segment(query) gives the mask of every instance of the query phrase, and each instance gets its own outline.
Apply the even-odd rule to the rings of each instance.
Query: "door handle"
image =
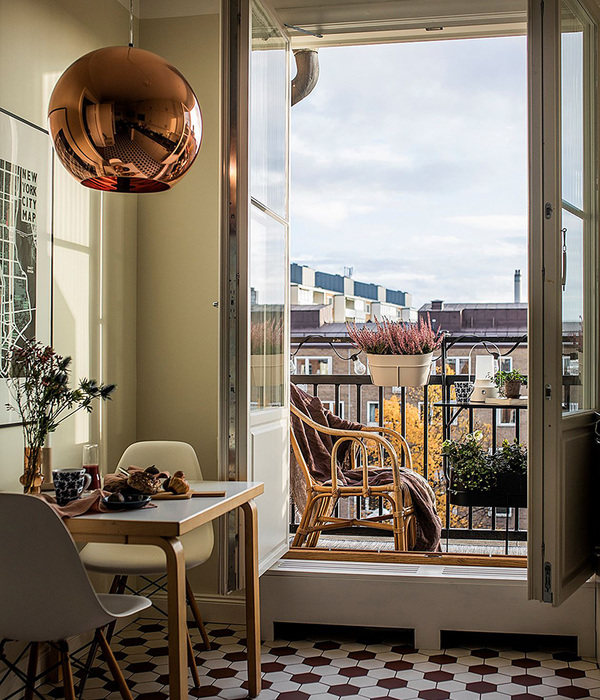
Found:
[[[562,291],[564,292],[566,287],[567,277],[567,247],[566,240],[567,228],[561,228],[562,240],[562,273],[561,277]]]

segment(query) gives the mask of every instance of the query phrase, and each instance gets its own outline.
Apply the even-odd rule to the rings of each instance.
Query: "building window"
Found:
[[[499,359],[499,367],[500,371],[507,372],[512,371],[513,367],[513,357],[503,357]]]
[[[379,415],[379,401],[367,401],[367,426],[375,426],[379,425],[378,417]]]
[[[502,506],[496,506],[495,509],[495,515],[497,519],[500,518],[506,519],[507,517],[511,519],[514,513],[513,508],[509,508]],[[494,509],[489,507],[488,511],[488,515],[491,517]]]
[[[446,370],[447,374],[454,374],[465,375],[469,374],[469,357],[455,356],[446,358]],[[438,367],[438,374],[441,371]],[[437,362],[438,366],[440,361]]]
[[[296,367],[295,374],[306,375],[332,375],[332,357],[295,357]]]
[[[312,291],[307,289],[299,288],[298,291],[298,303],[301,305],[311,305],[313,301]]]
[[[514,427],[516,424],[516,416],[517,410],[508,408],[504,408],[502,409],[497,409],[497,422],[498,426],[507,427]]]
[[[344,419],[345,413],[344,401],[339,401],[339,410],[337,413],[336,410],[335,401],[327,401],[322,401],[323,406],[336,415],[340,418]]]

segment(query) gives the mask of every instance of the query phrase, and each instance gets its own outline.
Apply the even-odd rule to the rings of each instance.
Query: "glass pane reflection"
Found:
[[[250,276],[251,312],[250,331],[251,337],[250,350],[251,410],[257,410],[284,405],[284,381],[288,378],[285,363],[285,340],[286,258],[286,227],[253,205],[251,211],[250,242]]]
[[[286,183],[287,165],[287,136],[288,82],[289,78],[287,45],[279,30],[258,4],[254,2],[252,14],[252,32],[250,130],[250,195],[282,218],[287,219]]]
[[[584,28],[579,19],[574,16],[571,10],[563,5],[561,23],[561,82],[562,166],[562,198],[579,209],[584,210],[584,194],[583,190],[584,174]]]
[[[562,299],[562,330],[563,390],[562,401],[564,414],[590,408],[586,403],[587,399],[583,394],[584,378],[584,365],[583,360],[584,342],[584,225],[581,219],[563,209],[562,216],[563,232],[566,257],[566,268],[563,273],[564,288]]]

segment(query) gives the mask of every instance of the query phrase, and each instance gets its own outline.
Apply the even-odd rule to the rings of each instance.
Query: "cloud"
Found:
[[[514,268],[526,269],[527,149],[526,98],[526,41],[523,37],[321,49],[321,76],[315,91],[292,109],[291,260],[341,275],[344,266],[354,266],[354,278],[412,292],[416,305],[435,297],[453,301],[512,301]]]
[[[512,231],[527,231],[527,216],[521,215],[489,214],[491,215],[471,216],[470,215],[449,217],[448,221],[483,230]]]

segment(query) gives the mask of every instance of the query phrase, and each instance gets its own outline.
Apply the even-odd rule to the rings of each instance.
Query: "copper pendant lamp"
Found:
[[[110,192],[157,192],[167,190],[182,178],[192,164],[201,145],[202,121],[198,101],[190,85],[177,69],[156,54],[133,47],[133,7],[130,3],[130,45],[103,48],[84,55],[67,69],[56,84],[49,103],[49,127],[57,156],[68,171],[85,187]]]

